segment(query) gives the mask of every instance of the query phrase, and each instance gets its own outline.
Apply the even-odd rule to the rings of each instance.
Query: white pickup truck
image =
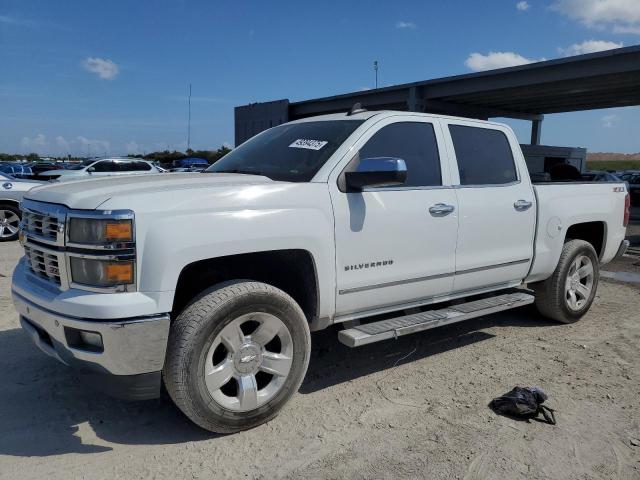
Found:
[[[566,323],[577,321],[589,310],[598,286],[599,266],[625,251],[625,229],[629,216],[629,198],[624,183],[531,184],[520,147],[511,129],[496,123],[418,113],[354,111],[291,122],[265,131],[232,151],[202,174],[149,175],[80,181],[35,188],[26,195],[21,236],[25,252],[13,275],[12,295],[24,329],[43,351],[74,368],[90,383],[121,397],[143,399],[158,397],[163,382],[174,403],[196,424],[215,432],[235,432],[271,420],[300,386],[310,358],[310,332],[341,322],[348,327],[338,332],[338,341],[354,347],[535,302],[542,315]]]

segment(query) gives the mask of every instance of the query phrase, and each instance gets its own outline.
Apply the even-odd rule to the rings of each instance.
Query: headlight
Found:
[[[98,287],[112,287],[122,285],[130,285],[134,283],[134,265],[133,260],[109,260],[91,259],[79,257],[70,257],[71,269],[71,276],[74,283]]]
[[[121,242],[133,242],[133,223],[131,219],[118,220],[112,219],[78,218],[70,217],[68,238],[70,243],[84,244],[89,245],[100,245]]]

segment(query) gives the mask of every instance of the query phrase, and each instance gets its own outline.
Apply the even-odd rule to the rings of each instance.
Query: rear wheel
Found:
[[[5,204],[0,204],[0,241],[13,241],[18,238],[19,226],[21,218],[20,210],[17,206]]]
[[[272,286],[258,282],[240,281],[214,287],[191,303],[179,316],[172,325],[163,376],[168,393],[179,408],[195,423],[208,430],[221,433],[229,433],[253,427],[273,418],[300,386],[308,365],[310,350],[310,335],[306,318],[297,303],[286,293]]]
[[[571,240],[564,245],[558,264],[552,276],[548,279],[533,286],[535,293],[535,303],[539,312],[546,317],[565,323],[572,323],[578,321],[589,309],[595,297],[598,284],[599,272],[599,262],[596,252],[591,244],[582,240]]]

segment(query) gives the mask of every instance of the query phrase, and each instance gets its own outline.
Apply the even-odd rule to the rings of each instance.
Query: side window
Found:
[[[109,172],[113,171],[113,162],[111,161],[100,161],[93,166],[95,172]]]
[[[451,134],[457,160],[461,185],[506,184],[517,180],[517,174],[511,148],[505,134],[499,130],[455,125],[449,125],[449,130]]]
[[[148,164],[144,162],[139,161],[135,161],[131,163],[131,171],[147,171],[151,170],[151,166]]]
[[[404,186],[412,187],[419,186],[438,186],[442,184],[439,153],[433,125],[429,123],[415,122],[399,122],[383,127],[359,150],[359,159],[378,157],[392,157],[404,159],[407,169],[407,180]]]

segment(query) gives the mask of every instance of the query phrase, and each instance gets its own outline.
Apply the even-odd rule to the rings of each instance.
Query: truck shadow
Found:
[[[337,325],[323,331],[312,334],[312,353],[307,374],[300,390],[302,394],[307,394],[377,372],[439,354],[444,352],[491,339],[495,336],[483,330],[496,326],[534,327],[559,325],[542,317],[531,307],[525,307],[512,311],[495,314],[441,327],[418,333],[355,348],[346,347],[337,341],[338,332],[342,327]]]
[[[71,370],[38,351],[19,328],[0,332],[0,386],[0,455],[25,456],[46,456],[70,453],[97,453],[112,450],[108,443],[131,445],[141,444],[146,445],[183,443],[215,438],[214,434],[204,431],[191,423],[168,401],[127,402],[109,398],[88,388],[76,379]]]
[[[72,371],[37,351],[19,328],[0,332],[0,386],[0,421],[2,425],[0,439],[0,455],[23,456],[46,456],[70,453],[97,453],[112,450],[108,443],[127,445],[160,445],[202,441],[219,437],[195,426],[168,401],[126,402],[110,398],[91,390],[75,379]],[[398,364],[411,362],[450,350],[486,340],[495,336],[480,330],[495,326],[540,326],[548,323],[537,315],[520,308],[517,314],[504,313],[401,338],[397,340],[351,349],[337,342],[338,326],[312,335],[313,347],[309,370],[300,392],[306,395],[352,379],[390,368],[404,355],[415,348],[415,352]]]

